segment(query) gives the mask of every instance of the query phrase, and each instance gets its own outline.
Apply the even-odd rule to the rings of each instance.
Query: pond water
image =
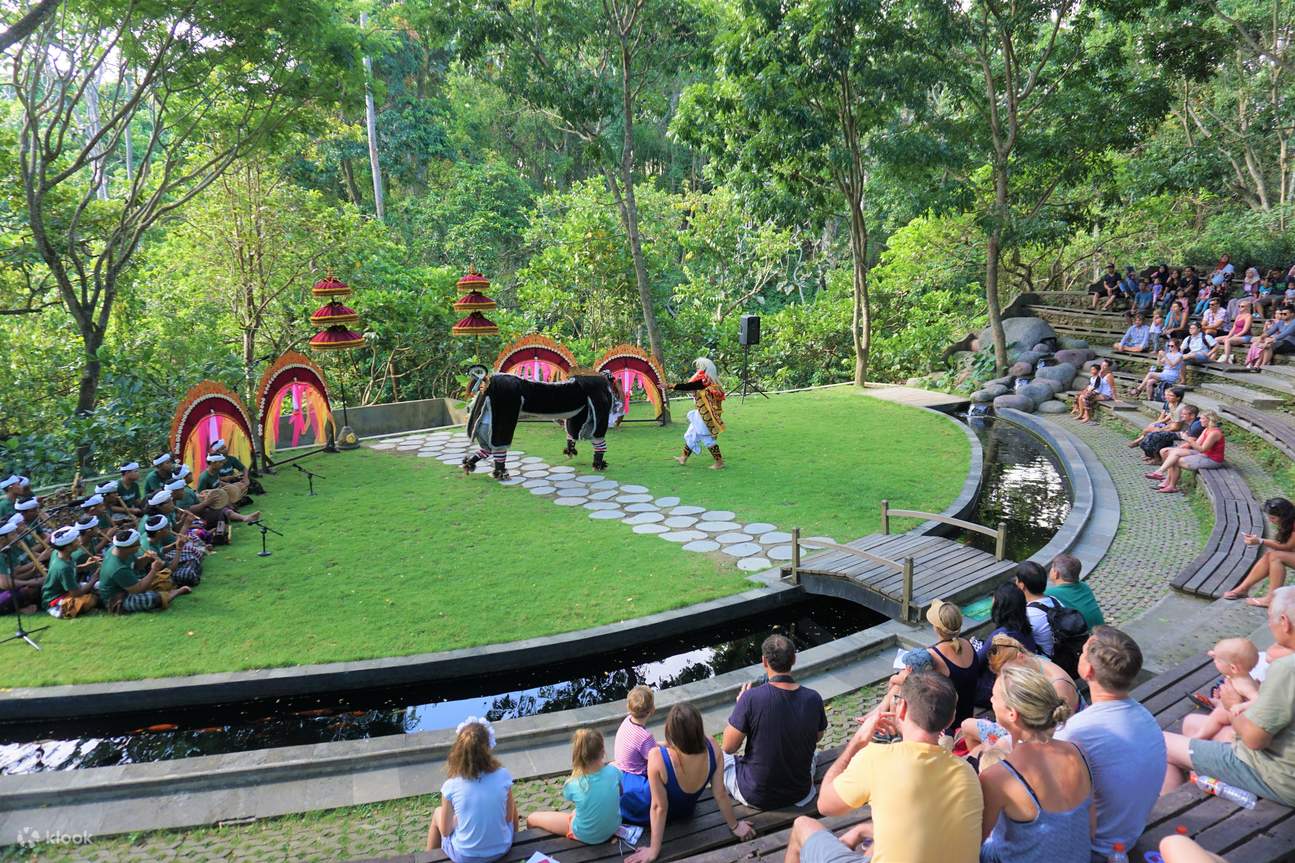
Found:
[[[1060,465],[1051,448],[1040,439],[1018,426],[990,418],[973,416],[967,420],[984,447],[984,465],[981,490],[976,509],[969,520],[992,527],[1001,522],[1007,525],[1006,558],[1018,561],[1025,560],[1049,542],[1068,516],[1071,508],[1071,493]],[[969,533],[968,543],[990,552],[994,551],[994,538],[976,533]]]
[[[588,656],[536,672],[343,693],[331,699],[288,699],[27,725],[0,725],[0,773],[9,774],[96,767],[452,728],[468,715],[485,716],[493,721],[618,701],[638,684],[660,689],[677,686],[760,663],[760,644],[772,631],[786,634],[802,649],[831,641],[883,622],[882,616],[850,602],[814,596],[768,613],[616,653]]]

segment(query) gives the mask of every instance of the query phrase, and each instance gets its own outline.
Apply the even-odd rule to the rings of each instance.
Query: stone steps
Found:
[[[1200,385],[1199,390],[1224,401],[1243,404],[1258,409],[1273,409],[1280,408],[1286,401],[1279,396],[1271,395],[1252,388],[1232,383],[1217,383],[1209,382]]]

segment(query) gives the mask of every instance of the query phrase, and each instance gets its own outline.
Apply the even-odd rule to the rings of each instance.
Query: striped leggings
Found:
[[[132,613],[162,608],[162,596],[156,591],[142,591],[140,592],[126,595],[121,604],[121,613]]]

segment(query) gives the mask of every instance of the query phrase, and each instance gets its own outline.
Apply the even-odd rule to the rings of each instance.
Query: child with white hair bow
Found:
[[[722,421],[722,404],[725,398],[714,363],[710,359],[702,357],[694,361],[696,372],[688,381],[673,385],[672,390],[692,392],[696,407],[687,414],[689,424],[684,436],[684,445],[682,453],[674,459],[683,466],[691,455],[700,453],[703,446],[708,449],[714,460],[711,469],[722,469],[725,465],[716,437],[726,429]]]

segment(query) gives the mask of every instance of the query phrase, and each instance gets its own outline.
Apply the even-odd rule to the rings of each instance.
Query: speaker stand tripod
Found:
[[[748,361],[749,357],[749,345],[743,344],[742,388],[741,399],[744,402],[746,396],[749,391],[760,394],[766,398],[769,398],[768,394],[757,384],[750,381]]]

